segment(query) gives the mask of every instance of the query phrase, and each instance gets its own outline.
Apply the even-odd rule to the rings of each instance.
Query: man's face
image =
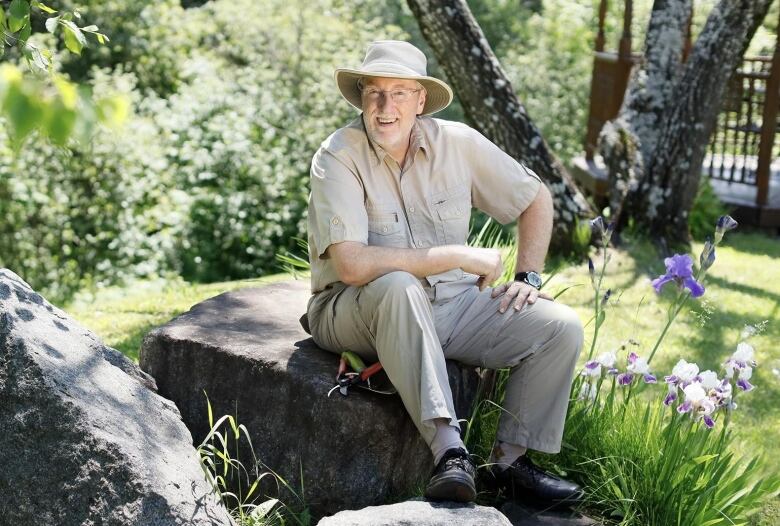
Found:
[[[404,151],[409,143],[410,133],[415,121],[416,116],[422,112],[425,102],[425,91],[421,89],[416,81],[407,79],[379,78],[365,78],[363,82],[362,95],[362,108],[367,131],[372,140],[390,153]],[[407,99],[400,102],[393,98]]]

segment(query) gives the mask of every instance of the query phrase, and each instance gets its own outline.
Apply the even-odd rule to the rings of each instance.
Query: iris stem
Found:
[[[601,311],[600,304],[600,292],[603,278],[605,273],[607,262],[607,250],[608,242],[606,243],[602,243],[603,257],[603,262],[599,274],[598,281],[595,287],[595,310],[594,319],[595,321],[593,338],[587,359],[587,362],[591,360],[594,352],[600,326],[599,319],[599,315]]]
[[[690,296],[690,292],[681,292],[676,301],[676,308],[672,308],[673,312],[668,318],[668,320],[661,334],[655,344],[648,358],[647,364],[649,365],[673,322]]]

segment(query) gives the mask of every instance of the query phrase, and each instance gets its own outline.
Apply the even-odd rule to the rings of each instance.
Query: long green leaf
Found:
[[[22,29],[29,21],[29,11],[30,7],[27,1],[23,0],[12,0],[12,1],[9,7],[9,14],[8,25],[11,32],[16,32]]]
[[[80,55],[83,48],[87,43],[86,38],[76,24],[69,20],[60,19],[60,23],[64,26],[65,30],[64,34],[64,41],[67,48],[72,52]]]

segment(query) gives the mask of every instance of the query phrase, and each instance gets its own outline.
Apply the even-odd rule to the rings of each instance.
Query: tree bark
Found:
[[[629,186],[623,209],[630,210],[636,224],[646,229],[651,236],[667,245],[687,244],[690,240],[687,220],[701,179],[701,166],[728,81],[739,64],[755,32],[768,11],[772,0],[722,0],[713,8],[688,60],[677,72],[673,61],[676,56],[678,65],[681,45],[674,49],[663,42],[665,35],[679,36],[687,18],[679,13],[689,4],[689,0],[656,0],[648,29],[647,74],[643,77],[656,80],[642,85],[643,74],[634,75],[629,90],[629,98],[613,126],[605,129],[606,134],[620,127],[632,133],[603,138],[606,165],[619,167],[634,166],[636,183]],[[624,152],[632,149],[614,142],[626,138],[630,147],[631,140],[639,163]],[[617,148],[609,148],[610,140]],[[621,174],[610,175],[619,180]]]
[[[569,253],[573,247],[573,235],[579,218],[591,215],[593,211],[562,164],[553,154],[518,98],[490,46],[464,0],[406,0],[419,24],[423,36],[433,50],[462,106],[467,117],[473,126],[507,153],[533,170],[547,183],[555,201],[555,221],[551,249],[558,253]]]

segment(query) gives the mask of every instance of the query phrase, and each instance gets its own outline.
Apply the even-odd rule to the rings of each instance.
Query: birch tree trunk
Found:
[[[623,201],[617,205],[617,211],[622,211],[621,224],[626,222],[628,210],[637,225],[646,229],[651,236],[667,245],[687,244],[690,240],[687,220],[701,179],[701,166],[729,78],[739,64],[756,30],[766,15],[772,0],[721,0],[712,10],[687,62],[680,65],[680,54],[690,0],[655,0],[647,35],[646,62],[632,78],[626,100],[618,118],[606,127],[600,139],[602,154],[610,171],[610,178]]]
[[[591,208],[559,160],[554,156],[518,98],[486,39],[464,0],[406,0],[417,20],[423,36],[433,50],[472,125],[507,153],[533,170],[548,184],[555,202],[555,220],[551,248],[560,253],[568,253],[572,247],[572,235],[579,218],[592,215]]]

